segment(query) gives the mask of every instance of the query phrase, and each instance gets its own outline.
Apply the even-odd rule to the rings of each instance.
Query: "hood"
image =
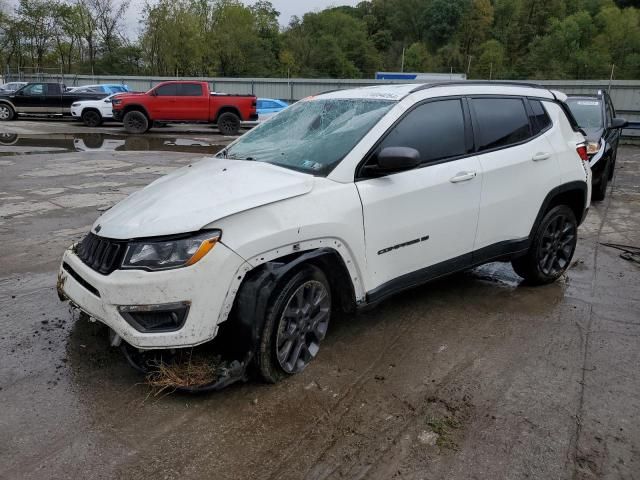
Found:
[[[116,239],[127,239],[168,235],[197,231],[210,223],[239,212],[307,193],[312,189],[314,177],[261,162],[209,158],[198,163],[185,167],[157,180],[143,189],[133,194],[103,214],[93,225],[92,231],[104,237]]]

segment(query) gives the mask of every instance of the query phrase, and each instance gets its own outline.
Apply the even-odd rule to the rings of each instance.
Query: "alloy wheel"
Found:
[[[0,120],[7,120],[10,118],[11,114],[9,107],[2,105],[0,107]]]
[[[553,276],[564,270],[572,257],[575,248],[577,231],[574,224],[564,215],[559,215],[549,223],[542,236],[538,252],[538,263],[540,270],[544,275]]]
[[[309,280],[296,289],[287,302],[280,319],[276,341],[276,353],[278,361],[283,370],[288,373],[297,373],[304,369],[318,353],[320,343],[325,337],[329,322],[331,305],[330,296],[325,286],[321,282],[314,280]]]

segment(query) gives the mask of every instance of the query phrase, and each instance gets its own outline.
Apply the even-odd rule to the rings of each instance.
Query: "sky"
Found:
[[[294,14],[301,17],[304,13],[318,11],[329,7],[344,5],[356,6],[361,0],[270,0],[278,12],[280,12],[280,24],[284,26],[288,25],[290,19]],[[145,0],[131,0],[130,6],[125,23],[127,28],[127,32],[130,38],[135,38],[140,31],[139,22],[141,18],[141,13]],[[254,0],[242,0],[245,4],[250,5],[256,2]]]

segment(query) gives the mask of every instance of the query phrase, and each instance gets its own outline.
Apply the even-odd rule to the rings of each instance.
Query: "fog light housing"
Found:
[[[185,301],[165,304],[145,305],[130,305],[118,306],[118,310],[122,317],[133,327],[138,331],[145,333],[152,333],[171,332],[179,330],[184,326],[190,307],[190,302]]]

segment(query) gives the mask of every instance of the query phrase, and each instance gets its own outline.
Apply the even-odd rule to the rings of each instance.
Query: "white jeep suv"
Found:
[[[533,285],[554,282],[569,266],[576,246],[577,230],[589,207],[591,181],[584,139],[564,102],[565,95],[533,85],[504,83],[463,82],[438,84],[381,86],[331,92],[304,99],[238,139],[218,155],[179,170],[138,191],[99,217],[85,239],[64,252],[57,287],[62,298],[112,329],[112,337],[140,350],[192,347],[212,340],[221,330],[234,331],[230,342],[249,353],[265,380],[274,381],[304,369],[317,354],[334,308],[353,309],[379,302],[393,294],[447,274],[494,261],[511,261],[516,272]]]

